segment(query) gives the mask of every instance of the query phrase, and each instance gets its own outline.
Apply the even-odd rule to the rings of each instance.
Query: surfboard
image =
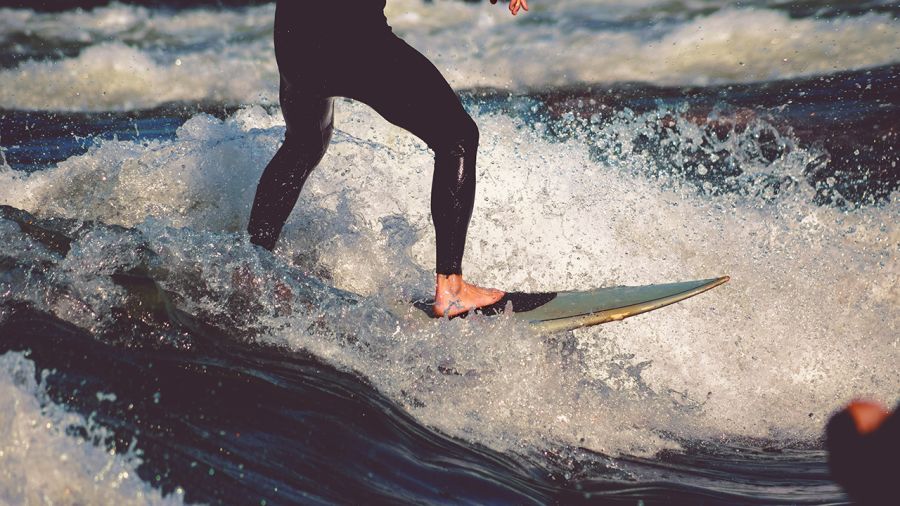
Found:
[[[572,330],[621,320],[661,308],[695,296],[728,282],[730,278],[725,276],[710,279],[641,286],[620,286],[581,291],[535,293],[510,292],[495,304],[480,309],[475,312],[489,316],[502,314],[510,305],[513,311],[512,316],[529,324],[538,332],[547,334]],[[431,317],[431,301],[418,301],[413,304],[427,317]]]

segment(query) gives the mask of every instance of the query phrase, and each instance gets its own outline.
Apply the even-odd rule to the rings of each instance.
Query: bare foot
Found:
[[[436,317],[453,317],[481,307],[488,306],[498,301],[506,294],[501,290],[483,288],[465,282],[461,275],[438,275],[436,279],[436,288],[433,312]]]

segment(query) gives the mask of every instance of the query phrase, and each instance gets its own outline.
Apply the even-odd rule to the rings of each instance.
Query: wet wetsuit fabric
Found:
[[[476,155],[479,139],[477,126],[461,105],[460,100],[440,73],[424,56],[393,34],[383,14],[384,2],[375,0],[331,0],[320,2],[302,2],[295,0],[278,0],[275,27],[275,50],[281,78],[280,100],[287,127],[285,142],[265,170],[258,186],[248,228],[252,242],[268,249],[273,248],[307,178],[326,152],[333,130],[333,97],[347,97],[367,104],[386,119],[421,138],[435,153],[431,208],[436,234],[437,274],[460,274],[468,226],[474,204]],[[373,179],[374,185],[383,183]]]

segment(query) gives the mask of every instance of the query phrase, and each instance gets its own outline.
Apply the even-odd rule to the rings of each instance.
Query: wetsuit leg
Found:
[[[309,175],[322,159],[330,142],[333,129],[333,99],[295,91],[286,81],[282,80],[281,89],[281,106],[287,126],[284,143],[264,171],[258,186],[251,213],[248,229],[252,242],[269,250],[273,250],[284,225],[292,210]]]
[[[476,165],[479,134],[477,126],[465,110],[456,94],[434,65],[420,53],[390,32],[372,36],[363,49],[357,46],[342,55],[345,59],[333,73],[336,77],[329,86],[329,93],[358,100],[370,106],[390,122],[405,129],[425,141],[435,154],[431,207],[436,236],[436,269],[438,274],[460,274],[468,227],[474,204],[476,188]]]
[[[455,93],[437,69],[424,56],[394,35],[381,12],[384,3],[372,2],[351,6],[336,2],[308,4],[285,0],[279,0],[276,9],[275,48],[282,79],[282,104],[289,131],[284,146],[266,170],[257,193],[250,230],[255,243],[272,248],[309,172],[318,162],[326,149],[331,130],[331,103],[320,97],[345,96],[368,104],[386,119],[423,139],[436,154],[432,191],[432,214],[436,232],[438,274],[460,274],[468,226],[474,205],[476,157],[479,137],[477,126],[464,109]]]

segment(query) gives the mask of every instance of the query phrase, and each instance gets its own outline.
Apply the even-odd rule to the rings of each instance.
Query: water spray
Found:
[[[5,157],[5,153],[6,149],[2,147],[2,137],[0,137],[0,172],[10,171],[11,167],[9,166]]]

